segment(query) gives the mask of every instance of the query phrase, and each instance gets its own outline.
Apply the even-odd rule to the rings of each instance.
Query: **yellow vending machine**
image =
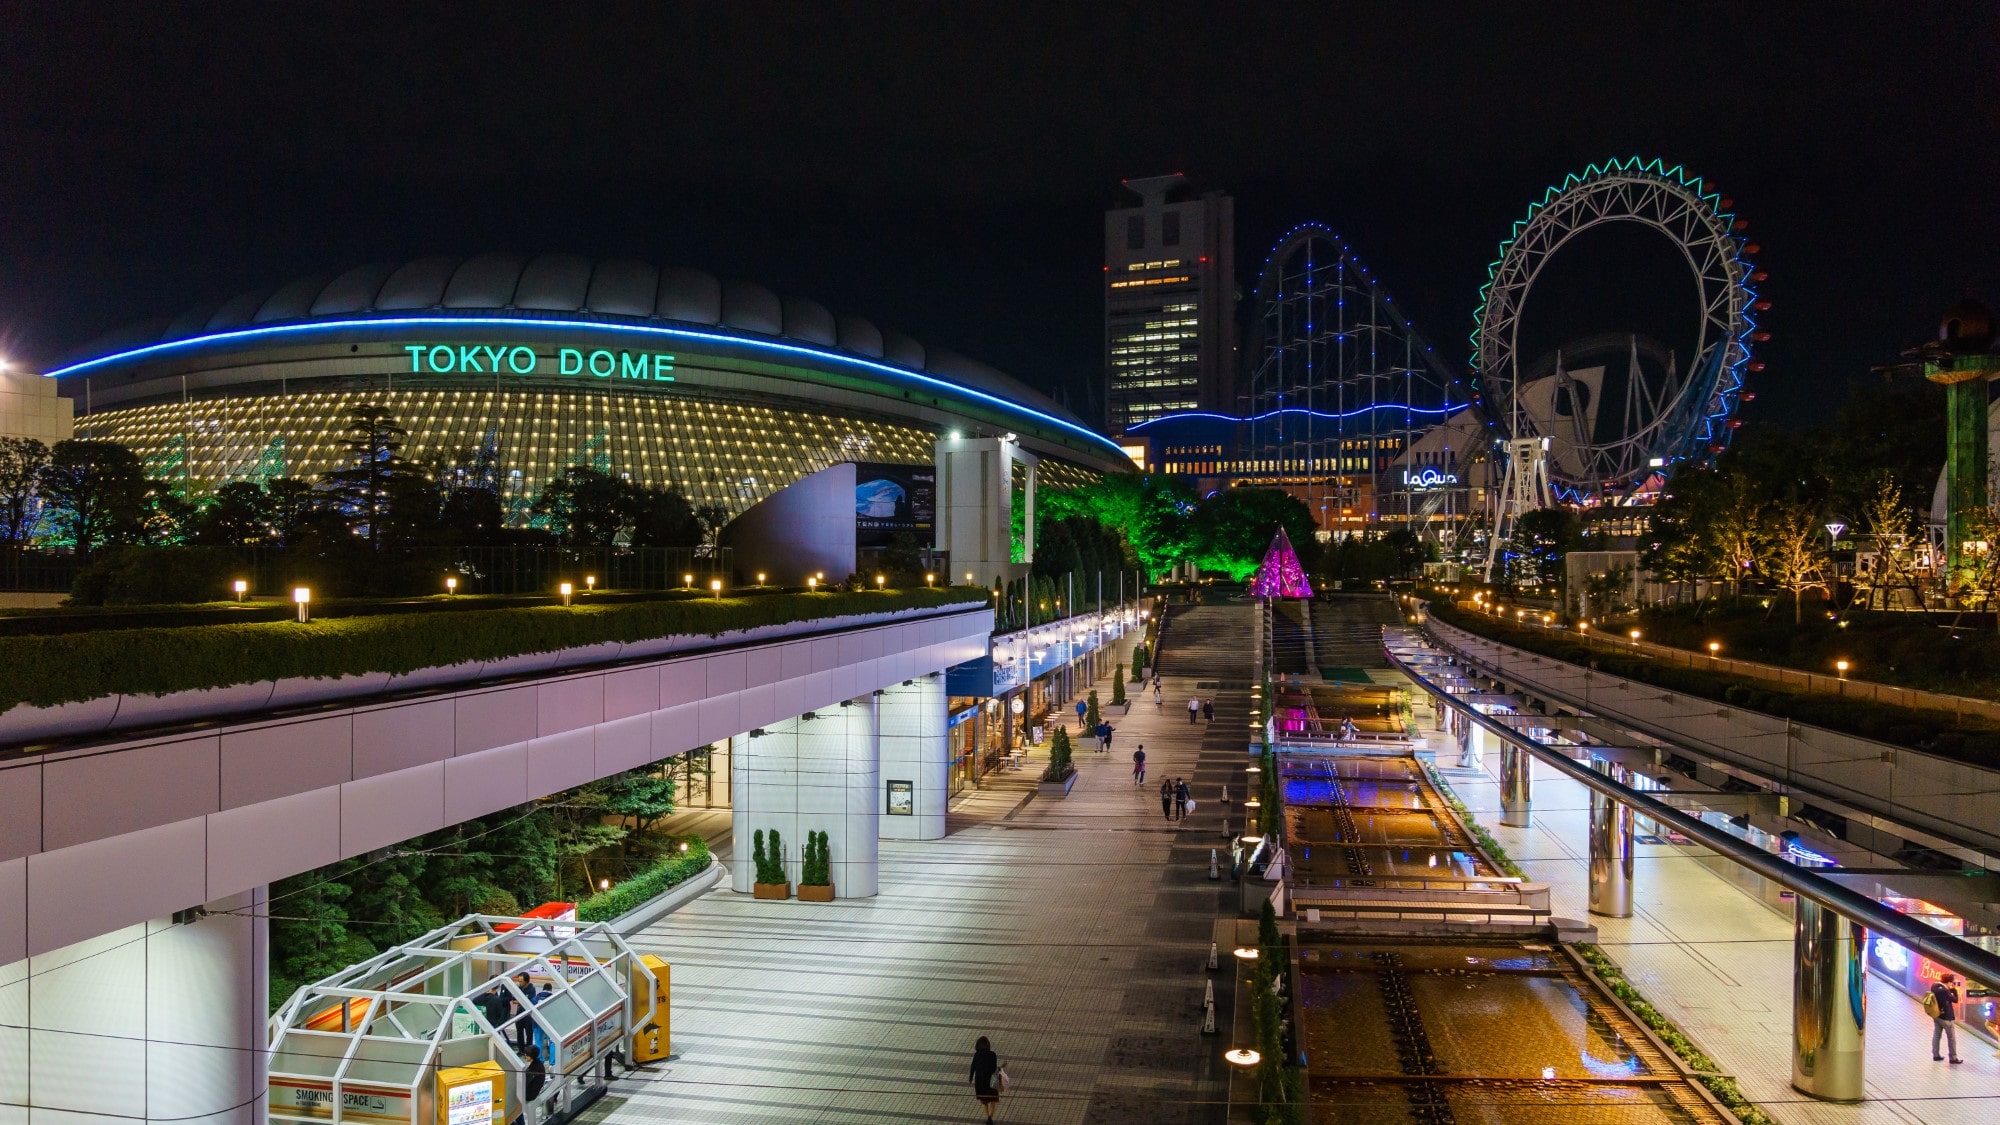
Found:
[[[439,1069],[436,1079],[437,1125],[507,1125],[505,1086],[507,1075],[498,1062],[486,1061],[467,1066]]]
[[[654,955],[647,954],[640,957],[646,970],[653,974],[651,985],[636,964],[632,973],[632,992],[634,1007],[633,1049],[631,1059],[635,1065],[665,1059],[671,1055],[670,1029],[670,965]],[[645,997],[650,989],[654,1003],[654,1013],[649,1021],[644,1017]]]

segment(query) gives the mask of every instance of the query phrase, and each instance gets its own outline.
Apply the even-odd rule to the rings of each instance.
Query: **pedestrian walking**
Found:
[[[1101,720],[1093,732],[1098,744],[1098,750],[1102,752],[1108,748],[1108,736],[1109,724]]]
[[[1933,1018],[1932,1052],[1934,1061],[1944,1061],[1946,1056],[1938,1054],[1941,1038],[1948,1046],[1950,1064],[1958,1064],[1964,1061],[1957,1053],[1955,1029],[1957,1010],[1961,997],[1957,984],[1959,979],[1955,974],[1947,972],[1930,989],[1926,996],[1925,1009]]]
[[[1134,784],[1136,788],[1144,784],[1145,776],[1146,754],[1141,743],[1134,752],[1133,759]]]
[[[1204,721],[1212,721],[1214,717],[1214,707],[1213,698],[1203,701],[1202,710]]]
[[[1170,821],[1173,819],[1174,787],[1172,779],[1164,779],[1160,788],[1160,796],[1163,814],[1163,818]]]
[[[993,1121],[1001,1093],[1006,1085],[1004,1070],[987,1037],[981,1036],[977,1040],[970,1068],[970,1077],[976,1098],[983,1107],[986,1121]]]
[[[1156,708],[1163,707],[1163,692],[1160,685],[1156,679],[1153,686],[1153,692]]]
[[[1176,819],[1185,819],[1187,815],[1187,809],[1190,799],[1190,789],[1185,778],[1176,779],[1175,792]]]
[[[1087,712],[1087,702],[1079,698],[1075,705],[1079,732],[1083,729]]]
[[[1103,742],[1103,748],[1107,753],[1111,750],[1115,733],[1115,727],[1107,723],[1104,725]]]
[[[1197,697],[1191,697],[1188,703],[1188,714],[1190,725],[1195,724],[1199,716],[1201,708],[1201,700]]]

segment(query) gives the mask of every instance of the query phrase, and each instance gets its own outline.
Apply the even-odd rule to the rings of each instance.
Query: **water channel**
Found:
[[[1313,1122],[1329,1125],[1609,1123],[1715,1123],[1728,1122],[1565,951],[1542,933],[1522,937],[1501,932],[1461,937],[1335,933],[1301,923],[1296,958],[1298,1044],[1305,1055]],[[1483,894],[1503,881],[1412,756],[1310,753],[1280,757],[1285,824],[1296,886],[1349,889],[1358,896],[1460,889]]]

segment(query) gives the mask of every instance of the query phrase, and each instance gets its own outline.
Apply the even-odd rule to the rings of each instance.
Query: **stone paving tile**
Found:
[[[974,1037],[990,1035],[1015,1081],[999,1119],[1069,1125],[1220,1122],[1226,1087],[1217,1040],[1198,1035],[1205,960],[1217,909],[1234,909],[1232,885],[1207,880],[1207,848],[1223,843],[1219,785],[1243,762],[1248,692],[1219,692],[1214,723],[1187,724],[1183,706],[1197,679],[1168,676],[1164,709],[1140,702],[1119,718],[1113,754],[1078,753],[1079,783],[1067,799],[1032,797],[1032,774],[1004,775],[953,805],[944,841],[881,843],[881,894],[873,899],[822,904],[758,902],[725,890],[714,891],[644,931],[633,944],[673,963],[675,1060],[633,1077],[585,1117],[586,1124],[640,1122],[916,1122],[980,1120],[966,1075]],[[1184,824],[1161,818],[1156,787],[1165,775],[1189,776],[1199,808]],[[1141,741],[1149,751],[1149,787],[1130,785],[1130,752]],[[1204,611],[1202,620],[1248,631],[1245,607]],[[1225,662],[1203,679],[1248,679],[1240,665]],[[1241,657],[1238,645],[1201,646],[1223,662]],[[1180,638],[1206,632],[1182,621]]]

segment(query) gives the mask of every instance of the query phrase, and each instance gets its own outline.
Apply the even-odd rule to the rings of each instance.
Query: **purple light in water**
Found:
[[[1251,594],[1257,597],[1310,598],[1313,592],[1287,534],[1281,527],[1274,537],[1251,585]]]

